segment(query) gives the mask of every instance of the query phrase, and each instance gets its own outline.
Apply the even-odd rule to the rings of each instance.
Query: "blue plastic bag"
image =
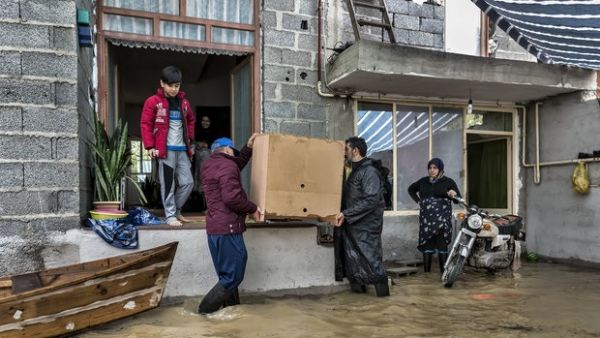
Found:
[[[135,226],[146,225],[154,225],[163,223],[158,217],[150,212],[146,209],[142,207],[131,208],[128,212],[128,216],[127,218],[128,222]]]
[[[97,220],[88,217],[87,223],[99,236],[109,244],[115,247],[123,249],[137,249],[139,245],[138,238],[138,232],[135,226],[128,222],[127,218],[119,219]]]

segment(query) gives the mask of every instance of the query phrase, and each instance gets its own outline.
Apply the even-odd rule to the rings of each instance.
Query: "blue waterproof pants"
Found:
[[[221,285],[229,291],[233,290],[239,286],[243,280],[247,261],[247,252],[242,234],[234,234],[230,235],[208,235],[208,244],[212,259]]]

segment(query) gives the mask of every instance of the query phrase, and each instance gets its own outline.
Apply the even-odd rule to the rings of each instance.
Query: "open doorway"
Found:
[[[512,140],[510,136],[505,136],[478,134],[467,134],[467,186],[468,190],[467,195],[470,203],[475,204],[486,209],[505,213],[510,212],[512,203],[511,194],[512,175],[511,171],[512,163],[511,158]]]
[[[128,123],[131,147],[133,155],[133,164],[130,171],[133,178],[143,185],[146,195],[150,199],[148,207],[160,213],[162,209],[160,197],[156,190],[157,184],[156,166],[147,155],[141,143],[140,122],[141,112],[145,99],[154,94],[159,85],[160,70],[170,64],[177,67],[183,72],[182,90],[190,101],[196,119],[194,141],[204,139],[210,144],[215,138],[224,136],[236,139],[236,136],[249,135],[252,127],[250,123],[240,124],[235,122],[242,120],[252,121],[251,97],[248,104],[241,105],[232,100],[235,85],[252,94],[252,81],[231,82],[241,65],[248,64],[248,56],[237,56],[173,51],[110,45],[108,51],[108,100],[109,122],[120,118]],[[198,179],[199,169],[198,161],[193,160],[194,191],[183,208],[183,212],[195,214],[201,213],[205,208]],[[136,205],[140,203],[134,187],[127,187],[126,200],[127,205]],[[202,121],[210,119],[209,126],[206,130]]]

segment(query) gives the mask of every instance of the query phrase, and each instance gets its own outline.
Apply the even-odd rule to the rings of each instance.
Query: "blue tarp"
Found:
[[[600,69],[600,50],[598,46],[600,39],[600,0],[471,0],[489,17],[491,21],[504,31],[521,46],[542,62],[548,64],[562,64],[591,69]]]
[[[86,224],[91,228],[104,240],[109,244],[118,248],[125,249],[137,249],[139,245],[138,238],[138,233],[137,226],[146,225],[158,224],[162,223],[160,219],[145,209],[140,207],[136,207],[128,211],[128,217],[121,219],[95,220],[89,217]]]

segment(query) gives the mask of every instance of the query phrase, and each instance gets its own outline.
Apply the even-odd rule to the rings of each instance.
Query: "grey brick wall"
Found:
[[[342,138],[349,137],[353,130],[351,104],[344,99],[320,97],[317,93],[317,31],[317,1],[307,0],[289,0],[283,1],[265,0],[261,8],[262,66],[262,87],[263,131],[268,132],[279,132],[319,137]],[[437,49],[442,49],[444,45],[444,7],[428,4],[419,5],[407,0],[387,0],[388,9],[398,43],[407,45]],[[341,0],[323,0],[323,45],[331,49],[337,41],[355,41],[345,2]],[[381,40],[381,28],[361,27],[361,38]],[[373,20],[378,11],[360,9],[358,16]],[[303,21],[307,24],[306,30],[300,27]],[[325,57],[332,52],[325,50]],[[386,33],[383,40],[389,40]]]
[[[334,101],[319,97],[315,86],[317,79],[317,12],[316,1],[291,0],[287,1],[273,1],[266,0],[261,10],[261,20],[263,80],[262,84],[263,130],[267,132],[278,132],[305,136],[322,137],[330,137],[327,129],[328,117]],[[306,21],[307,29],[301,29],[302,21]]]
[[[84,140],[93,135],[89,126],[93,115],[88,92],[92,79],[92,48],[79,48],[77,43],[76,8],[91,8],[91,0],[0,0],[0,144],[0,239],[15,236],[20,237],[5,245],[0,240],[0,256],[10,253],[11,259],[0,262],[0,274],[20,272],[43,267],[43,261],[38,254],[43,248],[45,239],[54,232],[79,227],[81,218],[87,210],[81,201],[86,201],[89,189],[82,185],[89,168],[85,163]]]

